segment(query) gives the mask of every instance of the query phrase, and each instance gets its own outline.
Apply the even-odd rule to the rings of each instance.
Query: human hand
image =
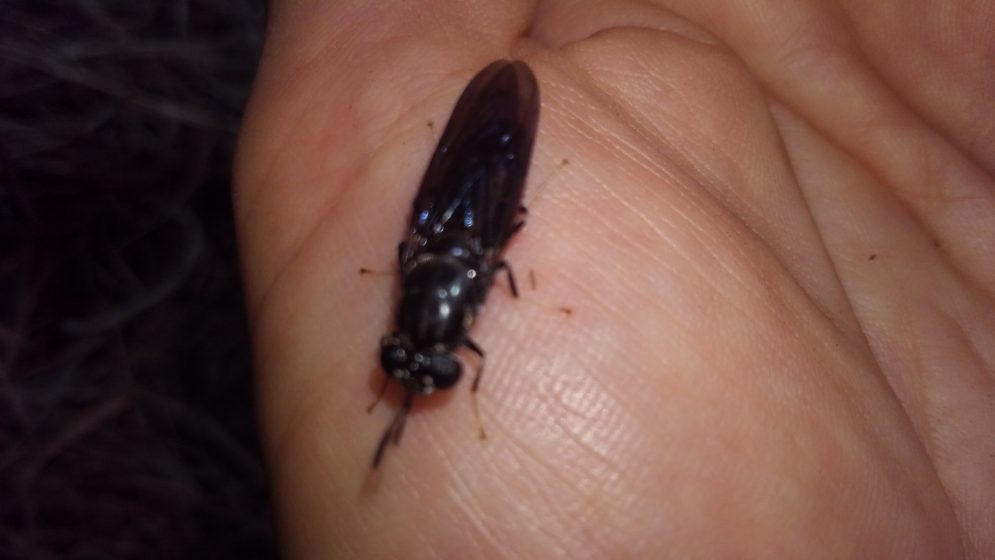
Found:
[[[285,553],[292,558],[511,558],[992,557],[995,553],[994,485],[995,260],[995,150],[993,4],[927,2],[589,2],[330,2],[272,1],[269,36],[241,141],[236,196],[249,312],[255,341],[261,423]],[[505,254],[517,271],[535,270],[540,284],[515,302],[498,280],[472,334],[489,352],[480,403],[490,440],[477,440],[467,380],[449,392],[417,400],[401,447],[393,448],[371,483],[370,454],[397,401],[369,416],[364,410],[381,378],[376,347],[393,316],[392,278],[359,278],[359,267],[391,268],[424,167],[460,91],[480,68],[497,58],[522,58],[538,75],[543,104],[526,199],[529,222]],[[562,304],[576,310],[569,318],[548,309]]]

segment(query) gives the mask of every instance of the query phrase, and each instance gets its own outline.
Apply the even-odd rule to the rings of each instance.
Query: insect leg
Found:
[[[398,261],[399,267],[403,268],[407,246],[406,242],[401,242],[398,246]]]
[[[385,378],[376,398],[367,408],[367,412],[371,413],[375,407],[382,399],[387,389],[390,378],[385,376]]]
[[[513,272],[507,262],[502,260],[496,265],[495,270],[505,269],[507,273],[512,294],[517,299],[519,296]],[[510,242],[521,230],[525,224],[524,219],[512,225],[505,242],[506,243]],[[518,209],[524,213],[527,211],[523,205]]]
[[[519,294],[515,277],[507,261],[503,261],[498,262],[494,269],[495,271],[499,270],[504,269],[507,275],[510,287],[513,297],[518,298]]]
[[[477,392],[479,388],[484,367],[485,357],[485,351],[471,339],[467,336],[462,344],[480,357],[480,363],[471,387],[471,392],[474,411],[478,423],[480,439],[488,438],[482,424],[477,396]]]
[[[485,358],[485,351],[476,343],[471,338],[467,337],[463,340],[463,345],[465,346],[480,358],[480,365],[478,369],[472,385],[472,392],[478,391],[480,379],[482,375],[483,366]]]

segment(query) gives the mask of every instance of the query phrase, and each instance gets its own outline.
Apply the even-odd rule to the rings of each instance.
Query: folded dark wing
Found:
[[[443,232],[462,230],[479,237],[486,248],[503,246],[511,232],[522,197],[538,120],[539,98],[536,79],[527,65],[519,61],[497,61],[486,67],[470,82],[457,103],[427,170],[414,204],[412,220],[413,229],[428,238]]]

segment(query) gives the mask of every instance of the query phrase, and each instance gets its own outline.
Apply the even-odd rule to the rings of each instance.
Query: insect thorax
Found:
[[[486,278],[482,278],[485,272],[477,267],[483,263],[466,248],[453,243],[443,252],[424,252],[412,259],[404,272],[402,297],[397,319],[399,331],[408,336],[416,348],[444,347],[448,349],[459,345],[471,325],[484,293]],[[432,249],[442,248],[437,245]]]

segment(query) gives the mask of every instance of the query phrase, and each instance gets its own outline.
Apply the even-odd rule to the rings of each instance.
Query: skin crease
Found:
[[[240,143],[235,196],[248,305],[255,344],[261,424],[282,543],[287,558],[995,558],[995,304],[995,133],[994,2],[865,1],[455,2],[273,0],[266,46]],[[479,400],[489,439],[479,441],[468,389],[476,358],[461,350],[466,375],[454,390],[417,400],[401,446],[391,447],[379,472],[368,470],[375,442],[400,404],[397,388],[372,415],[364,410],[379,386],[378,339],[391,325],[397,289],[394,275],[358,276],[360,266],[391,271],[415,191],[444,122],[468,79],[491,60],[508,57],[525,59],[538,75],[542,97],[539,133],[526,195],[528,223],[506,252],[524,292],[515,302],[500,275],[471,334],[489,353]]]

